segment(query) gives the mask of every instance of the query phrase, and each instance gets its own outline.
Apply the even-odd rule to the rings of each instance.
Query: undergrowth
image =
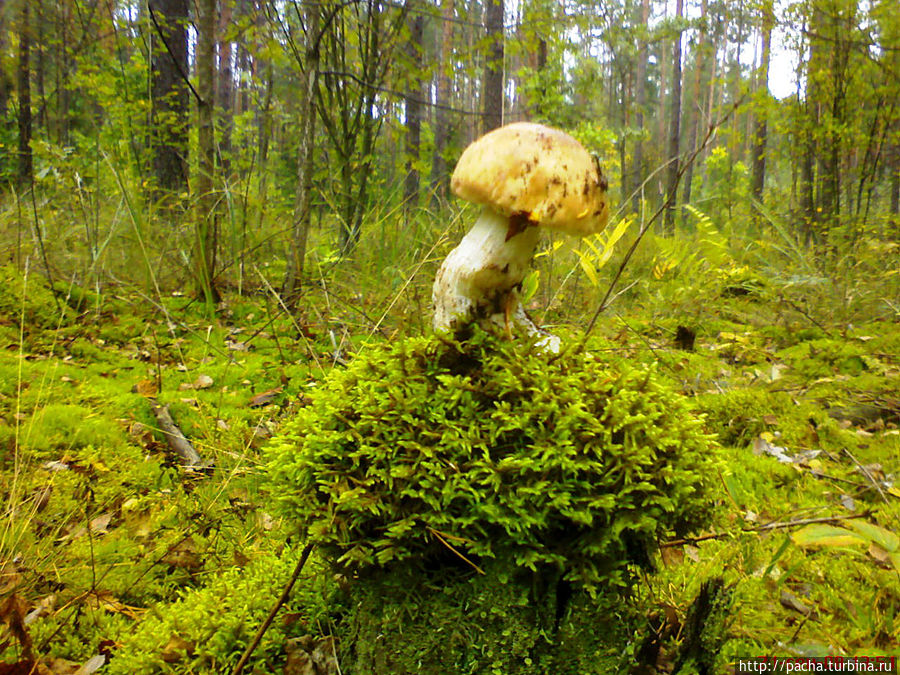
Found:
[[[5,506],[0,531],[0,662],[35,663],[59,673],[102,656],[109,672],[228,672],[278,595],[303,543],[294,533],[297,523],[276,513],[263,489],[265,448],[330,375],[381,343],[428,333],[431,279],[437,262],[453,244],[424,218],[403,254],[374,226],[355,261],[339,261],[324,240],[311,242],[310,277],[298,314],[289,318],[270,291],[279,284],[280,269],[251,261],[233,278],[214,319],[183,292],[184,269],[154,276],[144,261],[139,282],[121,283],[122,265],[105,272],[102,258],[85,273],[63,256],[51,287],[38,257],[0,270],[0,488]],[[777,221],[753,241],[697,213],[678,239],[647,238],[628,267],[617,297],[588,340],[587,351],[644,368],[652,364],[660,383],[685,395],[693,414],[719,439],[727,468],[715,477],[714,519],[704,531],[679,538],[671,531],[629,596],[616,630],[578,657],[576,672],[609,672],[610,663],[696,672],[697,645],[687,620],[705,583],[723,589],[732,611],[709,616],[711,629],[722,637],[713,672],[726,672],[731,659],[749,655],[895,655],[900,641],[900,548],[894,535],[900,523],[900,358],[898,276],[890,267],[892,245],[861,241],[822,257],[790,241]],[[554,630],[555,610],[536,607],[535,596],[489,585],[502,581],[499,573],[473,584],[469,577],[444,582],[413,576],[425,586],[378,617],[380,587],[332,573],[315,553],[251,663],[261,672],[280,672],[288,663],[339,658],[343,673],[378,672],[365,645],[400,629],[412,652],[444,633],[456,659],[492,657],[491,644],[504,642],[503,659],[552,659],[521,648],[537,643],[534,633],[491,634],[491,613],[501,608],[510,625],[536,632],[535,613],[548,622],[541,639],[568,640]],[[600,243],[576,255],[568,244],[538,258],[528,305],[537,319],[582,331],[635,233],[629,229],[609,257]],[[154,407],[167,408],[207,465],[185,468],[160,431]],[[594,610],[580,597],[567,607],[570,630]],[[120,213],[108,236],[118,237],[137,226]],[[461,622],[467,608],[475,608],[481,629]],[[356,634],[356,650],[326,638]],[[358,611],[348,609],[348,597],[360,599]],[[497,672],[516,672],[507,660]],[[423,616],[425,599],[437,610]]]

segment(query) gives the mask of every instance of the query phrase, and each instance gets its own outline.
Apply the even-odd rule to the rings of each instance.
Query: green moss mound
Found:
[[[244,568],[230,568],[214,578],[208,585],[184,592],[181,599],[170,605],[162,604],[143,619],[139,625],[122,632],[120,645],[103,671],[112,675],[147,675],[161,673],[226,673],[231,671],[269,612],[273,602],[288,579],[299,555],[299,551],[285,550],[278,555],[268,552]],[[320,621],[324,620],[329,600],[334,592],[333,583],[320,561],[311,558],[304,577],[294,588],[281,620],[273,623],[266,632],[247,667],[247,672],[283,672],[286,657],[287,641],[292,636],[315,632]]]
[[[513,574],[500,563],[487,565],[484,575],[459,573],[444,574],[440,582],[424,583],[410,575],[394,574],[368,581],[354,589],[354,602],[339,628],[339,659],[345,672],[354,675],[417,673],[421,675],[483,675],[488,674],[509,675],[581,675],[626,672],[631,664],[634,639],[646,625],[645,615],[632,600],[612,594],[591,599],[586,593],[561,594],[540,575]]]
[[[277,507],[340,568],[360,574],[398,564],[431,570],[450,561],[508,560],[516,569],[555,569],[564,580],[589,591],[627,583],[629,563],[646,563],[659,537],[687,532],[706,523],[711,507],[709,491],[717,467],[713,445],[681,397],[659,382],[652,369],[580,353],[551,357],[531,345],[478,331],[463,343],[439,337],[417,338],[367,350],[344,371],[335,372],[268,449],[268,471]]]
[[[23,323],[26,329],[55,327],[60,321],[60,308],[55,299],[54,294],[40,275],[32,270],[26,278],[14,265],[0,266],[0,288],[4,289],[0,296],[0,324],[5,323],[15,325]]]

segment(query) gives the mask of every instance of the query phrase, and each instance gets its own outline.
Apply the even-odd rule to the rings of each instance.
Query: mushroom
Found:
[[[473,321],[493,322],[511,330],[511,325],[523,328],[527,333],[544,335],[543,344],[552,351],[558,351],[559,339],[541,332],[527,316],[520,302],[520,289],[539,239],[539,226],[582,237],[602,231],[608,221],[607,183],[595,158],[576,140],[562,131],[538,124],[521,122],[507,125],[489,132],[468,146],[459,159],[451,180],[451,188],[458,197],[484,206],[478,220],[441,265],[433,285],[434,329],[438,332],[457,332]]]

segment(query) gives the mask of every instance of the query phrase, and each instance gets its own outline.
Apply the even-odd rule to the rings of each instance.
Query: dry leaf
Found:
[[[161,656],[164,662],[169,663],[174,663],[180,660],[194,651],[194,644],[177,635],[172,635],[162,651]]]
[[[213,386],[214,382],[213,378],[205,374],[201,374],[197,378],[192,385],[194,389],[205,389],[209,388]]]
[[[814,615],[814,610],[806,605],[791,593],[782,589],[779,600],[781,605],[787,609],[797,612],[804,616],[809,616]]]
[[[106,656],[98,654],[92,657],[75,671],[74,675],[91,675],[101,668],[106,662]]]
[[[136,383],[132,389],[132,392],[148,398],[155,397],[159,392],[157,384],[154,380],[144,379]]]
[[[277,395],[283,392],[283,387],[276,387],[276,388],[263,392],[252,397],[247,405],[250,407],[262,407],[271,403]]]
[[[661,556],[663,563],[666,567],[676,566],[683,563],[685,555],[684,549],[682,547],[668,546],[661,549]]]

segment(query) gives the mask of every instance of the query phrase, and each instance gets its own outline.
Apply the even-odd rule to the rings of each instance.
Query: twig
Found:
[[[249,645],[232,671],[231,675],[240,675],[259,643],[280,609],[286,602],[314,546],[311,542],[304,547],[300,558],[291,576],[278,599]]]
[[[845,447],[841,449],[853,462],[863,475],[868,479],[886,504],[889,501],[878,483],[867,468],[860,463],[848,449]]]
[[[168,405],[160,406],[154,399],[149,399],[151,408],[170,448],[181,458],[183,467],[202,468],[208,466],[175,422],[168,410]]]
[[[479,575],[485,575],[485,572],[477,565],[470,560],[445,540],[438,531],[428,526],[428,531],[433,535],[445,546],[453,553],[474,569]]]
[[[867,511],[859,514],[800,519],[785,521],[777,521],[758,526],[747,528],[741,528],[737,533],[745,533],[760,532],[778,529],[785,529],[809,524],[828,523],[868,517],[872,512]],[[736,533],[734,532],[717,532],[697,537],[672,540],[660,543],[660,548],[666,548],[723,538]]]

